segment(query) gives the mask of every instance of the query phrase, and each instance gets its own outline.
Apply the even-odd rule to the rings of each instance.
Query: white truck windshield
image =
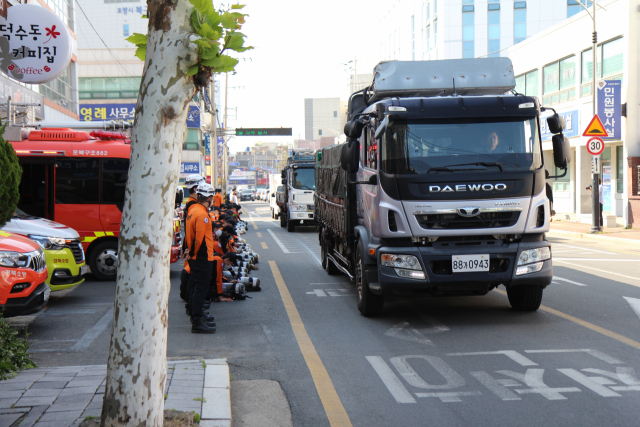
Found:
[[[443,172],[499,171],[535,170],[542,166],[541,149],[536,118],[502,118],[496,119],[446,120],[431,121],[421,120],[390,121],[382,138],[381,169],[387,173],[400,174],[419,174]]]
[[[292,181],[291,183],[292,187],[298,189],[315,190],[315,168],[297,168],[292,170]]]

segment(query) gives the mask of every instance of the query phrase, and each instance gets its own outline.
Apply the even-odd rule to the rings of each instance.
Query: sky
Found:
[[[293,127],[293,137],[234,137],[229,141],[230,153],[241,151],[259,141],[275,141],[289,143],[296,139],[304,139],[304,99],[335,97],[347,100],[349,95],[349,76],[353,71],[347,69],[343,64],[358,58],[357,66],[359,74],[370,73],[378,61],[377,56],[379,49],[376,35],[371,36],[371,31],[378,31],[378,12],[381,1],[329,0],[320,1],[300,0],[248,0],[244,11],[249,15],[241,31],[248,36],[245,44],[256,48],[240,55],[242,59],[236,67],[236,75],[229,75],[228,86],[229,127]],[[224,76],[221,87],[221,99],[224,104]]]

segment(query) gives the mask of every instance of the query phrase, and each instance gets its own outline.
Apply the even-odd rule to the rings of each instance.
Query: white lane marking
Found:
[[[355,296],[355,293],[351,292],[351,290],[349,289],[326,289],[326,292],[330,295],[328,296],[337,297],[344,297]]]
[[[586,349],[545,349],[543,350],[524,350],[524,352],[529,354],[550,353],[568,353],[583,352],[588,354],[595,358],[610,364],[619,364],[623,363],[623,362],[598,350]]]
[[[397,376],[386,363],[382,357],[378,356],[366,356],[366,358],[374,369],[397,403],[416,403],[416,401]]]
[[[416,393],[416,397],[434,397],[438,398],[443,402],[447,403],[454,402],[463,402],[460,398],[462,396],[477,396],[483,394],[480,392],[477,391],[473,392],[446,392],[424,393]]]
[[[80,338],[76,344],[68,350],[76,352],[83,351],[89,347],[93,342],[109,325],[113,319],[113,308],[110,308],[104,316],[88,331]]]
[[[573,369],[559,369],[557,370],[575,381],[598,394],[603,397],[621,397],[621,395],[598,383],[592,379],[581,373]]]
[[[384,335],[405,340],[419,343],[427,345],[435,346],[432,341],[427,338],[423,336],[421,332],[414,328],[407,328],[410,324],[407,322],[403,322],[393,326],[388,330],[384,334]]]
[[[579,286],[588,286],[588,285],[580,283],[567,279],[556,276],[553,276],[553,280],[558,280],[573,284]]]
[[[307,294],[314,294],[319,297],[325,297],[328,295],[321,289],[314,289],[313,292],[307,292]]]
[[[299,243],[311,254],[318,263],[320,265],[322,265],[321,259],[305,244],[301,241]]]
[[[609,254],[615,254],[611,252],[610,252],[581,247],[552,242],[551,245],[554,246],[560,246],[564,247],[577,249],[582,251],[586,251],[602,253]]]
[[[507,379],[496,379],[494,378],[486,372],[482,371],[473,371],[469,373],[503,401],[521,400],[522,399],[505,387],[511,386],[516,386],[520,385],[516,381]]]
[[[281,249],[284,253],[293,253],[295,252],[291,252],[275,235],[272,231],[273,230],[268,229],[268,234],[269,232],[276,243]]]
[[[422,333],[438,333],[445,332],[451,330],[447,326],[443,324],[436,319],[423,313],[417,314],[426,322],[430,325],[428,329],[422,329]]]
[[[574,264],[556,259],[554,260],[565,264],[571,265],[575,267],[581,268],[585,268],[605,273],[614,275],[631,279],[636,280],[640,280],[640,277],[634,277],[621,274],[595,268],[587,266],[577,265],[579,264]],[[634,286],[638,286],[636,285],[631,285]]]
[[[538,364],[527,358],[523,355],[515,351],[511,350],[502,350],[504,351],[482,352],[477,352],[455,353],[447,353],[448,356],[465,356],[488,355],[504,355],[522,366],[537,366]]]
[[[639,318],[640,318],[640,299],[633,298],[627,297],[623,297],[629,304],[634,312],[636,313]]]

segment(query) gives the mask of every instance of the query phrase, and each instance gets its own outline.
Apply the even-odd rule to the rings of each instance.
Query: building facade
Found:
[[[570,218],[591,224],[591,192],[587,188],[591,183],[591,156],[586,149],[587,137],[581,136],[593,117],[593,98],[592,87],[593,77],[592,40],[593,22],[589,14],[583,11],[510,48],[507,53],[513,62],[517,85],[516,92],[538,97],[543,105],[554,109],[568,121],[566,133],[571,143],[573,159],[567,176],[550,181],[554,191],[554,209]],[[621,80],[621,115],[601,114],[606,129],[620,120],[620,135],[605,140],[605,149],[602,154],[600,172],[605,186],[603,206],[610,225],[636,226],[640,225],[640,195],[638,191],[638,165],[640,161],[640,125],[638,121],[640,95],[639,54],[640,2],[636,0],[605,0],[597,4],[603,6],[596,13],[598,38],[596,76],[596,83],[606,88],[606,82]],[[555,175],[550,136],[542,132],[545,165],[551,175]],[[598,98],[605,94],[604,90],[596,89]]]
[[[346,124],[347,112],[347,102],[339,100],[341,98],[308,98],[304,100],[305,122],[305,140],[314,140],[329,136],[337,136],[343,133],[344,125]]]

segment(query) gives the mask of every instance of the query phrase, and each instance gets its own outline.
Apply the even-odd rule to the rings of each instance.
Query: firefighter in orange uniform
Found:
[[[205,183],[200,183],[196,190],[197,203],[192,205],[187,216],[186,238],[188,250],[190,272],[189,285],[189,294],[190,298],[187,310],[190,314],[192,326],[191,333],[205,333],[210,334],[216,331],[213,317],[204,312],[204,305],[212,275],[213,264],[213,246],[212,227],[208,209],[212,201],[214,190],[212,186]]]
[[[221,189],[216,189],[215,191],[215,195],[213,201],[213,206],[220,208],[219,207],[224,203]]]

